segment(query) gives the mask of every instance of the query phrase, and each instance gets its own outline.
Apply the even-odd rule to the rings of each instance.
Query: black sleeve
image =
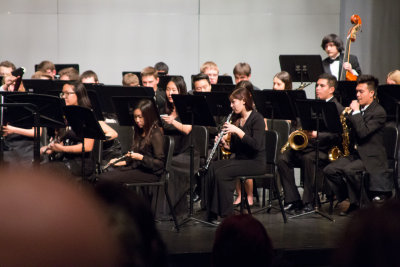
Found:
[[[151,140],[151,149],[150,153],[148,153],[144,154],[143,159],[141,165],[147,169],[151,170],[152,172],[156,172],[164,168],[165,159],[164,150],[164,141],[163,136],[160,130],[158,129],[154,129]]]
[[[263,142],[264,144],[265,134],[265,123],[263,118],[259,113],[255,113],[250,123],[249,129],[244,129],[245,133],[244,137],[241,140],[243,144],[249,148],[254,151],[258,151],[264,149]]]
[[[384,126],[384,125],[386,121],[386,114],[383,108],[375,108],[374,114],[368,115],[368,118],[364,118],[360,113],[350,116],[349,119],[352,123],[353,129],[358,137],[362,139],[368,136]]]

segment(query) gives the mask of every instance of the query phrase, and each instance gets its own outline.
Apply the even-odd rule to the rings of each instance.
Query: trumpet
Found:
[[[289,135],[287,143],[282,147],[280,152],[283,153],[290,147],[291,148],[294,150],[301,150],[305,148],[308,144],[308,137],[305,131],[300,129],[293,132]]]
[[[111,161],[106,164],[101,170],[101,171],[105,171],[106,170],[110,167],[115,165],[115,164],[124,160],[130,157],[130,154],[134,153],[133,151],[129,151],[128,153],[123,156],[122,156],[118,158],[113,162],[111,162]]]

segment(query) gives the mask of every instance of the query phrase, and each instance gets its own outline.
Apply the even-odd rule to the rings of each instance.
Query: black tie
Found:
[[[331,64],[336,61],[339,61],[339,57],[338,57],[334,59],[328,58],[328,63]]]

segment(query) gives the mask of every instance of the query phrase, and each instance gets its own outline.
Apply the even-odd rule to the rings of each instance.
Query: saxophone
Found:
[[[352,110],[350,107],[346,107],[343,111],[340,116],[340,121],[342,125],[343,130],[342,137],[342,142],[343,152],[340,150],[338,146],[335,146],[329,150],[328,155],[329,159],[331,162],[337,160],[339,157],[348,156],[350,155],[349,147],[350,143],[350,135],[349,137],[350,130],[346,122],[346,115],[347,115],[351,114]]]

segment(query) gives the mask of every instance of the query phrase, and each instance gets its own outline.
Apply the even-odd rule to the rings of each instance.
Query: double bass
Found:
[[[357,76],[350,72],[345,70],[343,67],[343,63],[348,62],[349,62],[350,52],[350,47],[352,42],[355,42],[356,38],[356,34],[361,30],[362,23],[361,18],[357,15],[355,14],[351,16],[351,23],[355,25],[349,29],[346,40],[346,44],[344,54],[341,70],[341,74],[340,75],[339,80],[356,81],[357,80]]]

